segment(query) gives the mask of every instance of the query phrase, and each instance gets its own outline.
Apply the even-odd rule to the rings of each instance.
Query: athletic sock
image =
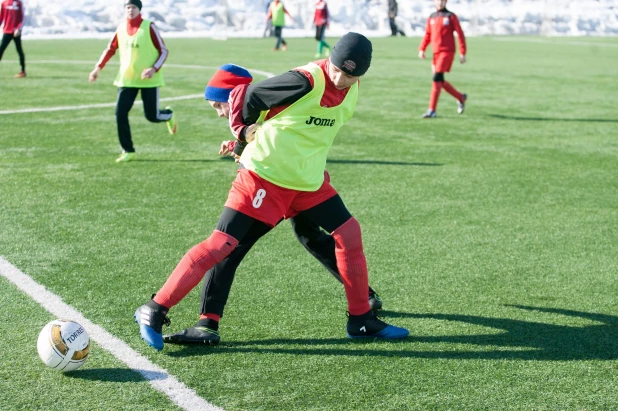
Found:
[[[221,317],[220,315],[211,313],[207,313],[205,314],[200,314],[199,320],[203,320],[210,319],[219,322]]]
[[[200,319],[196,325],[196,326],[200,327],[204,327],[214,331],[218,331],[218,325],[219,325],[218,321],[216,321],[212,319]]]
[[[211,236],[201,243],[195,246],[185,254],[163,286],[156,294],[153,300],[157,303],[166,307],[171,308],[181,300],[200,282],[207,271],[222,260],[231,253],[238,243],[236,239],[223,232],[215,230]]]
[[[435,81],[432,84],[432,89],[430,98],[429,107],[431,110],[436,111],[439,98],[441,90],[443,86],[443,82],[439,82]]]
[[[348,305],[348,310],[351,315],[359,315],[365,313],[371,309],[368,300],[368,277],[366,260],[363,252],[361,232],[359,222],[353,217],[331,233],[336,243],[336,247],[335,251],[338,269],[342,277]]]
[[[323,49],[323,42],[319,41],[317,47],[317,54],[320,54],[321,56]]]
[[[443,82],[443,87],[446,92],[447,92],[459,101],[461,102],[463,100],[463,96],[453,85],[446,81]]]

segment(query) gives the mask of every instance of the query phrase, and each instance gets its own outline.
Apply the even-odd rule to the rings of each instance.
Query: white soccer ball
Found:
[[[51,368],[64,372],[75,370],[83,365],[88,357],[90,349],[90,339],[85,329],[79,324],[73,321],[58,319],[50,322],[43,328],[39,335],[37,343],[37,349],[39,356],[45,365]]]

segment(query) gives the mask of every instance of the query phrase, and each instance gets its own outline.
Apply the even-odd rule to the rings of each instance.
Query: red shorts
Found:
[[[455,53],[447,52],[441,52],[433,54],[433,59],[432,68],[434,73],[441,73],[450,72],[451,67],[454,59]]]
[[[289,218],[293,217],[300,212],[311,208],[337,195],[337,191],[330,185],[329,178],[325,178],[323,184],[317,191],[309,192],[284,188],[269,182],[250,170],[240,169],[229,193],[225,206],[231,208],[274,227],[282,217]],[[326,171],[324,177],[328,177]]]

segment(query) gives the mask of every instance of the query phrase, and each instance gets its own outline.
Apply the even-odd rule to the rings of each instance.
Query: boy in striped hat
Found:
[[[152,300],[138,308],[135,313],[142,338],[154,349],[163,350],[162,325],[169,321],[166,316],[170,308],[182,300],[202,279],[207,271],[228,257],[245,238],[257,232],[260,237],[274,227],[281,219],[301,215],[331,234],[335,243],[335,257],[338,270],[342,278],[347,302],[348,318],[346,328],[348,338],[404,339],[410,333],[407,329],[387,324],[376,316],[368,301],[368,275],[359,222],[350,213],[324,172],[328,152],[339,130],[353,115],[358,95],[360,78],[369,69],[372,52],[371,41],[357,33],[347,33],[335,44],[330,57],[249,86],[233,90],[228,101],[232,132],[245,147],[240,158],[240,167],[215,230],[208,238],[187,252]],[[242,122],[236,125],[233,121],[234,110],[241,110]],[[226,108],[210,103],[222,117]]]
[[[200,318],[196,325],[174,334],[164,335],[164,342],[179,344],[197,344],[216,345],[220,339],[218,328],[230,291],[236,270],[253,245],[271,228],[264,224],[256,224],[227,257],[208,271],[205,276],[201,295]],[[237,65],[227,64],[219,69],[208,83],[205,92],[205,98],[218,113],[220,117],[228,118],[231,124],[242,125],[242,106],[235,98],[236,104],[230,113],[230,94],[238,95],[248,88],[252,78],[247,70]],[[289,219],[296,237],[299,241],[339,282],[344,283],[337,268],[334,239],[301,213]],[[238,139],[234,141],[223,141],[219,155],[231,155],[238,161],[243,147]],[[371,308],[376,311],[382,308],[382,301],[376,292],[369,286],[368,300]]]

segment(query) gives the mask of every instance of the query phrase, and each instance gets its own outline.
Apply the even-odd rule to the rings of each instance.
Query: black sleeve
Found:
[[[311,91],[312,87],[310,80],[303,73],[293,70],[281,75],[273,77],[251,85],[247,90],[242,110],[243,122],[249,125],[255,123],[258,119],[261,112],[279,106],[292,104]]]

